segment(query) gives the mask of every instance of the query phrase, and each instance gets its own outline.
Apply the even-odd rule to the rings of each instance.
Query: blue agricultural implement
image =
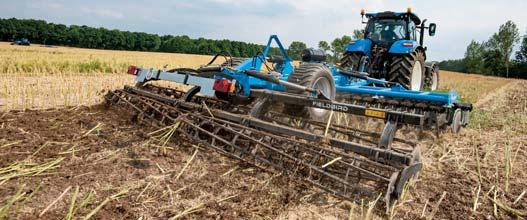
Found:
[[[128,73],[136,76],[137,86],[109,92],[105,98],[110,105],[127,107],[136,113],[134,120],[156,126],[171,126],[176,128],[180,138],[199,144],[204,147],[268,171],[280,172],[315,186],[343,199],[357,201],[365,197],[375,198],[379,190],[383,192],[387,209],[400,196],[408,180],[421,171],[420,146],[414,142],[395,137],[396,130],[402,126],[416,126],[418,130],[434,129],[437,133],[446,126],[451,126],[454,132],[458,132],[461,127],[467,124],[472,105],[460,102],[457,92],[444,93],[410,90],[400,83],[372,77],[365,70],[366,59],[362,59],[363,68],[355,69],[326,63],[324,52],[312,49],[303,50],[302,61],[296,67],[276,35],[271,35],[263,52],[246,59],[224,56],[226,61],[220,65],[214,64],[216,59],[223,55],[216,55],[209,63],[198,68],[155,69],[129,66]],[[333,112],[369,117],[385,122],[383,132],[379,134],[333,123]],[[173,82],[191,86],[190,89],[156,85],[155,81]],[[269,54],[273,41],[279,49],[280,56]]]

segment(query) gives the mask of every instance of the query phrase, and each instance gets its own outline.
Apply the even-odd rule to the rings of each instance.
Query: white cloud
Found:
[[[86,7],[82,7],[81,6],[80,11],[88,16],[95,16],[103,18],[106,18],[117,19],[121,20],[125,17],[123,13],[119,11],[106,8],[96,8]]]

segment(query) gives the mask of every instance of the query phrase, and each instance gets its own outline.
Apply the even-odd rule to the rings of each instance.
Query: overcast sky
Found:
[[[201,37],[216,39],[229,39],[264,44],[269,34],[277,34],[286,45],[295,40],[306,42],[309,46],[316,47],[320,40],[330,41],[345,34],[350,35],[354,29],[364,28],[360,18],[360,8],[372,12],[389,10],[396,11],[405,11],[408,6],[423,19],[428,18],[429,22],[438,23],[437,35],[424,41],[428,49],[428,57],[432,60],[450,59],[463,57],[466,46],[473,39],[480,41],[485,40],[498,29],[499,25],[511,20],[517,24],[522,35],[527,31],[527,0],[503,0],[499,1],[483,0],[426,0],[406,1],[384,0],[209,0],[181,0],[177,1],[161,0],[12,0],[0,0],[0,17],[32,18],[41,19],[56,23],[86,25],[90,26],[161,34],[186,35],[194,38]]]

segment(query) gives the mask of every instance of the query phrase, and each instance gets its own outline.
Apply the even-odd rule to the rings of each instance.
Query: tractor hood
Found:
[[[353,41],[348,44],[345,49],[346,52],[358,53],[357,52],[364,54],[362,55],[370,55],[373,41],[369,39],[361,39],[359,40]]]

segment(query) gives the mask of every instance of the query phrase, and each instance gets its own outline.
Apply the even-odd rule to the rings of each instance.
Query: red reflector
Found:
[[[128,69],[127,73],[129,74],[136,75],[137,75],[139,68],[138,68],[135,66],[129,66]]]
[[[231,82],[227,79],[217,79],[219,80],[215,80],[213,87],[214,90],[217,91],[226,93],[229,92],[229,89],[231,85]]]
[[[412,47],[413,45],[413,43],[403,43],[403,46],[406,47]]]

